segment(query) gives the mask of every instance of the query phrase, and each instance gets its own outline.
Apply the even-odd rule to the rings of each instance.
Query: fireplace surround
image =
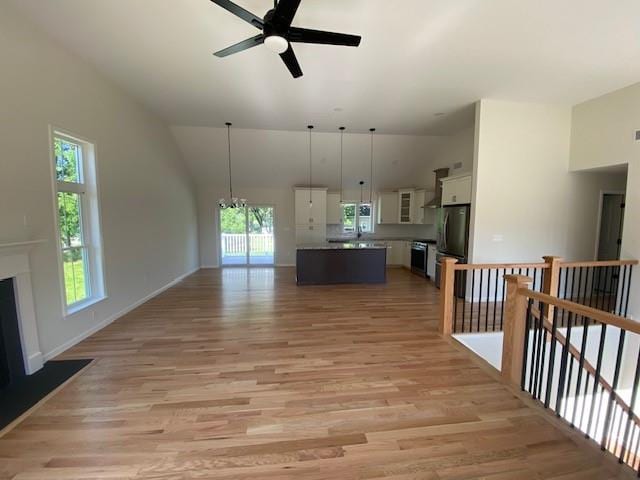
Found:
[[[43,242],[42,240],[35,240],[0,244],[0,281],[10,279],[13,283],[13,292],[15,296],[15,307],[17,315],[20,341],[24,365],[24,370],[27,375],[31,375],[42,368],[43,362],[38,333],[33,297],[29,256],[30,250]]]

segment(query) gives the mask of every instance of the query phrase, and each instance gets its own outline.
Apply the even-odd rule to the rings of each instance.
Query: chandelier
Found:
[[[247,199],[235,197],[233,193],[232,178],[231,148],[230,129],[233,123],[227,122],[226,125],[227,129],[228,151],[228,164],[229,186],[229,199],[221,198],[219,200],[219,206],[221,209],[228,208],[245,208],[247,205]]]

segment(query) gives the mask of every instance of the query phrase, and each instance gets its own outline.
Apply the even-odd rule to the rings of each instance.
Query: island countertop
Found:
[[[378,249],[384,249],[388,248],[385,244],[378,242],[357,242],[349,243],[346,242],[342,243],[333,243],[311,244],[303,244],[296,246],[297,250],[355,250]]]

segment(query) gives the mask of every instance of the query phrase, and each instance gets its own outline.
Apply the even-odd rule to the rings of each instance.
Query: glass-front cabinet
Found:
[[[399,190],[399,224],[409,224],[413,223],[413,198],[415,193],[414,190]]]

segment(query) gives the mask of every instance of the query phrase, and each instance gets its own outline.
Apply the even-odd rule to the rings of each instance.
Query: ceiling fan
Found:
[[[300,78],[303,74],[292,47],[290,43],[302,43],[336,45],[358,47],[361,40],[360,36],[301,28],[291,26],[301,0],[274,0],[274,8],[268,11],[263,19],[228,0],[210,0],[263,32],[262,33],[219,51],[214,54],[219,57],[225,57],[248,49],[263,44],[271,51],[280,55],[285,64],[294,78]]]

